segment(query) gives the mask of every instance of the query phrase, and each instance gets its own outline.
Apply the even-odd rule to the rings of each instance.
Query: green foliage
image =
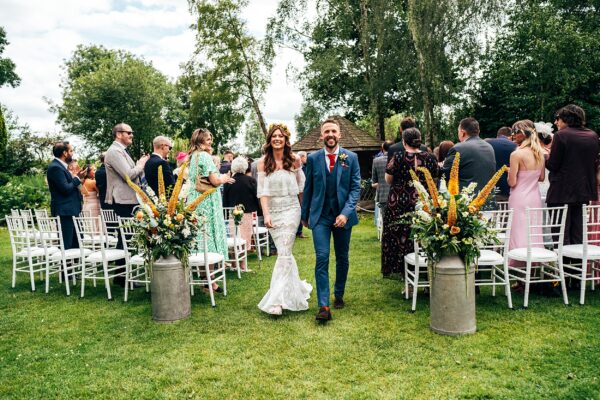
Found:
[[[247,118],[245,124],[244,130],[245,134],[244,137],[244,142],[248,155],[255,157],[260,157],[262,147],[265,142],[265,138],[255,114],[250,113]]]
[[[262,41],[247,32],[245,21],[241,17],[242,11],[248,4],[248,0],[189,0],[189,6],[193,15],[197,17],[197,23],[193,26],[197,30],[196,41],[196,53],[207,59],[212,67],[210,78],[227,85],[231,94],[237,95],[236,101],[228,100],[223,104],[227,107],[235,107],[239,110],[253,109],[265,137],[267,132],[266,125],[261,109],[261,98],[269,82],[273,53],[273,49],[269,40]],[[202,97],[208,93],[202,92]]]
[[[558,108],[570,103],[576,103],[585,109],[589,126],[596,130],[600,129],[600,35],[600,4],[597,0],[565,1],[522,0],[517,2],[497,42],[488,55],[479,89],[476,94],[475,107],[475,116],[490,132],[494,132],[501,126],[510,125],[520,119],[531,119],[535,121],[550,121]]]
[[[11,178],[8,182],[0,186],[0,216],[9,215],[12,209],[31,209],[48,208],[50,203],[49,191],[45,179],[45,175],[31,175]],[[3,180],[7,178],[4,173],[3,175]]]
[[[101,46],[84,46],[80,45],[69,60],[65,64],[65,76],[61,85],[63,90],[62,97],[63,103],[52,107],[58,114],[58,120],[68,132],[78,135],[99,150],[106,150],[113,141],[112,127],[118,123],[127,122],[135,132],[135,139],[130,151],[138,158],[142,151],[150,152],[152,148],[151,143],[155,136],[169,134],[173,135],[177,133],[173,128],[176,124],[179,105],[176,98],[174,88],[164,75],[154,68],[150,63],[127,52],[107,49]]]
[[[299,141],[311,130],[316,127],[318,127],[326,115],[326,111],[316,103],[303,102],[301,108],[300,113],[295,115],[294,119],[296,126],[296,140]]]
[[[2,107],[0,107],[0,162],[4,157],[4,153],[5,153],[8,142],[8,130],[6,124]]]
[[[18,86],[20,83],[20,77],[15,73],[16,66],[12,60],[8,58],[4,58],[0,57],[0,87],[7,85],[14,87]],[[3,53],[5,48],[9,43],[6,38],[6,33],[4,28],[0,26],[0,55]]]
[[[184,114],[182,136],[189,139],[194,129],[199,128],[207,128],[213,133],[213,148],[219,152],[229,140],[238,135],[244,118],[244,112],[240,105],[243,94],[240,86],[230,80],[223,72],[220,67],[208,68],[193,60],[183,65],[183,72],[176,84],[177,95],[182,106]]]

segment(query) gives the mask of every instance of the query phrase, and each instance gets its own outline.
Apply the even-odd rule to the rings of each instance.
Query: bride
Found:
[[[313,287],[305,281],[300,279],[296,262],[292,254],[292,250],[300,220],[300,204],[305,178],[301,168],[294,169],[295,160],[291,151],[290,134],[287,127],[283,124],[273,124],[269,127],[265,149],[265,155],[258,163],[258,180],[257,195],[260,199],[263,212],[264,224],[268,228],[277,249],[278,255],[273,271],[269,290],[258,305],[261,310],[267,313],[275,315],[281,315],[283,309],[294,311],[307,310],[309,297]]]

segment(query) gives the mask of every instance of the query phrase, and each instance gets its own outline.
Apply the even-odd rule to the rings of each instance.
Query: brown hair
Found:
[[[332,118],[328,118],[320,124],[320,129],[322,129],[324,125],[329,123],[337,125],[340,132],[341,134],[341,127],[338,121]]]
[[[190,141],[189,154],[198,151],[205,151],[212,155],[212,148],[206,145],[205,142],[208,137],[213,135],[208,129],[200,128],[193,131]]]
[[[455,144],[451,141],[442,141],[439,146],[439,148],[438,161],[441,162],[445,160],[449,151],[454,145]]]
[[[273,135],[277,130],[281,131],[285,139],[285,143],[283,151],[283,169],[291,171],[294,163],[294,155],[293,157],[290,141],[290,133],[286,125],[282,124],[270,124],[266,140],[266,144],[264,146],[265,153],[264,160],[264,170],[266,175],[269,175],[276,170],[276,163],[274,158],[273,149],[271,145],[271,140]]]

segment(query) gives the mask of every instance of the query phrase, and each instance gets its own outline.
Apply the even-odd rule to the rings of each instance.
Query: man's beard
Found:
[[[66,163],[69,164],[73,161],[72,156],[67,156],[65,160]]]
[[[337,146],[338,142],[337,138],[336,138],[333,136],[329,136],[325,138],[324,139],[324,143],[326,147],[330,149],[334,149]],[[334,144],[332,145],[329,144],[330,139],[334,141]]]

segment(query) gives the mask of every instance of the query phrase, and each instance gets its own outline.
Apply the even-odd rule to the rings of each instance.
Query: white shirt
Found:
[[[61,163],[64,167],[64,168],[68,170],[68,164],[66,162],[59,158],[55,157],[55,159]]]
[[[330,163],[330,159],[328,155],[329,154],[333,154],[335,155],[334,166],[339,154],[339,149],[340,149],[339,145],[338,145],[333,153],[328,152],[326,148],[325,151],[325,159],[328,170],[331,170]]]

